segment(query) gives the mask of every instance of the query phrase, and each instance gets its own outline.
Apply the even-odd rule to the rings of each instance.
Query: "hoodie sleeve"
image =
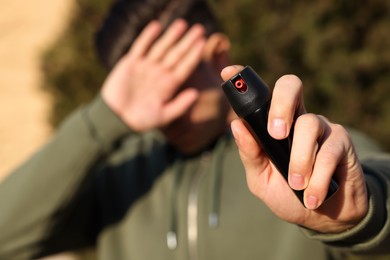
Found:
[[[75,194],[84,183],[89,173],[99,160],[111,150],[114,143],[121,137],[130,132],[126,125],[111,111],[99,96],[92,103],[76,111],[62,124],[57,133],[48,144],[12,173],[0,185],[0,259],[30,259],[44,249],[44,242],[59,215],[64,214],[61,210],[70,200],[74,198]],[[80,215],[80,220],[86,218]]]
[[[321,234],[307,229],[303,229],[304,233],[310,238],[319,240],[328,245],[333,250],[340,252],[358,254],[390,254],[390,221],[389,215],[390,211],[390,155],[380,151],[378,147],[360,134],[357,137],[355,132],[352,136],[357,150],[358,155],[361,160],[365,176],[368,193],[369,207],[368,214],[358,225],[351,229],[339,234]]]

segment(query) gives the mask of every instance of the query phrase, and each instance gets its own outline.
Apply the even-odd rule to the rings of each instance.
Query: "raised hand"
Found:
[[[135,41],[131,48],[117,64],[104,83],[102,90],[102,97],[111,108],[130,128],[136,131],[143,131],[163,126],[184,114],[190,106],[194,103],[198,96],[197,90],[192,88],[181,88],[186,80],[200,62],[202,58],[205,41],[204,28],[199,25],[194,25],[190,29],[184,20],[177,20],[171,24],[161,36],[162,26],[156,21],[150,22]]]

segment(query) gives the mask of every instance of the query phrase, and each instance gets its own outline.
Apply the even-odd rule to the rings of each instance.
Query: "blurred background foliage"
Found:
[[[324,0],[313,1],[307,0],[276,0],[270,1],[248,0],[210,0],[211,5],[221,22],[223,29],[232,41],[232,59],[234,63],[251,65],[271,87],[282,74],[291,73],[298,75],[303,80],[305,87],[305,104],[309,111],[322,114],[333,121],[362,130],[377,139],[386,149],[390,151],[390,140],[389,136],[390,120],[390,2],[379,0],[364,1],[360,0],[350,1]],[[107,73],[100,65],[94,53],[94,31],[98,28],[111,0],[78,0],[75,14],[68,28],[53,46],[47,50],[43,58],[44,87],[55,97],[50,121],[55,128],[71,110],[93,98],[98,91]]]
[[[53,97],[53,106],[49,120],[52,126],[57,127],[66,116],[77,107],[92,99],[98,91],[108,72],[103,67],[95,54],[94,41],[94,36],[95,32],[100,25],[105,12],[108,10],[111,0],[77,0],[75,6],[73,16],[67,28],[57,40],[44,53],[42,59],[43,81],[42,79],[43,88],[49,92]]]

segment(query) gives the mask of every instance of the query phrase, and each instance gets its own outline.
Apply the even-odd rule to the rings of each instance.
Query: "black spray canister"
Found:
[[[287,181],[293,133],[293,127],[288,138],[281,140],[276,140],[269,135],[267,128],[268,114],[271,98],[270,88],[266,84],[249,65],[240,72],[227,81],[222,84],[223,91],[236,114],[246,122],[249,129],[259,144],[267,154],[272,162]],[[326,199],[330,197],[337,191],[338,187],[337,183],[332,178]],[[293,190],[303,205],[303,190]]]

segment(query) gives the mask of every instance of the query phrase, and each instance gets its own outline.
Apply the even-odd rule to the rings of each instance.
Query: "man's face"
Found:
[[[165,127],[161,129],[167,138],[169,143],[185,154],[189,154],[198,152],[203,148],[210,144],[214,139],[225,131],[227,123],[227,115],[229,110],[229,106],[220,87],[221,81],[219,74],[213,67],[205,63],[201,63],[198,67],[186,82],[183,87],[189,87],[199,89],[199,98],[191,108],[182,116]]]

